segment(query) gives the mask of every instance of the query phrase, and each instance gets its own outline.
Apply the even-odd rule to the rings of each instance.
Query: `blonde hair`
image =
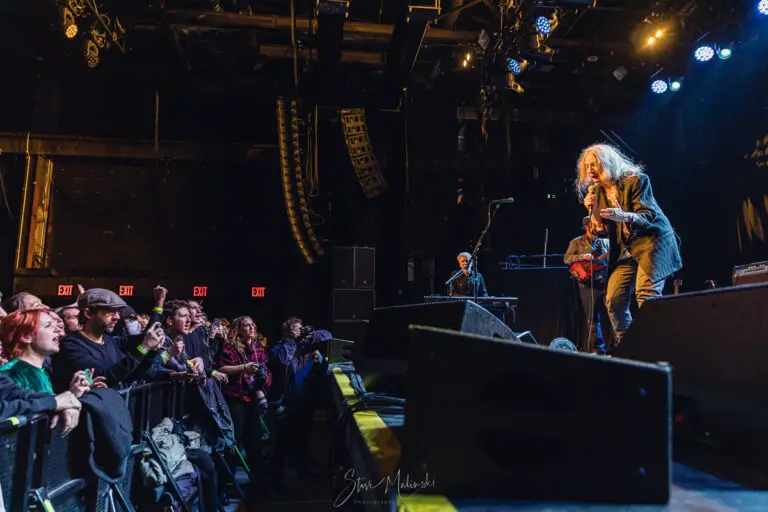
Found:
[[[634,163],[618,149],[611,145],[602,143],[591,145],[582,151],[577,161],[577,169],[576,188],[580,198],[583,199],[588,187],[592,182],[584,166],[584,162],[587,156],[593,155],[597,161],[598,165],[603,169],[609,180],[619,185],[630,176],[644,173],[641,165]]]
[[[244,353],[246,347],[252,340],[248,340],[244,342],[241,340],[239,332],[242,325],[247,319],[254,320],[249,316],[242,316],[234,319],[228,328],[227,337],[227,342],[234,345],[239,352]],[[254,321],[255,332],[258,333],[258,328]]]

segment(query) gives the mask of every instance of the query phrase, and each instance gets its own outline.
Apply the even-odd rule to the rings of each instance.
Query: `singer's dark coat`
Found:
[[[619,187],[618,194],[619,205],[625,211],[637,214],[637,220],[631,225],[630,236],[626,237],[621,223],[601,219],[605,225],[610,243],[609,270],[615,268],[621,255],[621,246],[619,242],[622,241],[632,257],[653,281],[658,281],[671,275],[682,267],[682,263],[677,238],[669,221],[654,198],[649,177],[643,173],[627,177]],[[596,192],[598,213],[601,208],[612,208],[617,205],[609,204],[605,190],[599,186]]]

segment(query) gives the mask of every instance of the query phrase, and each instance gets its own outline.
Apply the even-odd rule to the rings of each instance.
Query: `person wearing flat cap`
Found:
[[[142,334],[130,336],[123,340],[123,348],[121,352],[121,340],[112,333],[120,317],[119,310],[127,306],[123,299],[110,290],[95,288],[86,291],[78,298],[82,331],[70,334],[62,340],[59,353],[52,358],[53,389],[67,389],[71,375],[80,370],[92,370],[92,377],[103,376],[108,387],[118,387],[133,382],[142,376],[151,365],[155,355],[154,351],[160,348],[165,339],[161,324],[155,322]],[[164,302],[165,294],[155,288],[156,306]],[[157,307],[152,314],[157,314]]]

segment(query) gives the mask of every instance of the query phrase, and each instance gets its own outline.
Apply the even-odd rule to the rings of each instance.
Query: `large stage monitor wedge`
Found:
[[[458,499],[508,499],[613,503],[662,504],[669,502],[671,477],[671,369],[667,366],[593,356],[429,327],[412,326],[409,365],[406,381],[407,397],[400,477],[418,481],[429,480],[430,492]]]

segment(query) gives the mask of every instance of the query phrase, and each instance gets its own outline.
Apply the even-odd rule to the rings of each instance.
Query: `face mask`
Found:
[[[141,326],[138,320],[129,320],[125,322],[126,328],[129,335],[137,335],[141,333]]]

